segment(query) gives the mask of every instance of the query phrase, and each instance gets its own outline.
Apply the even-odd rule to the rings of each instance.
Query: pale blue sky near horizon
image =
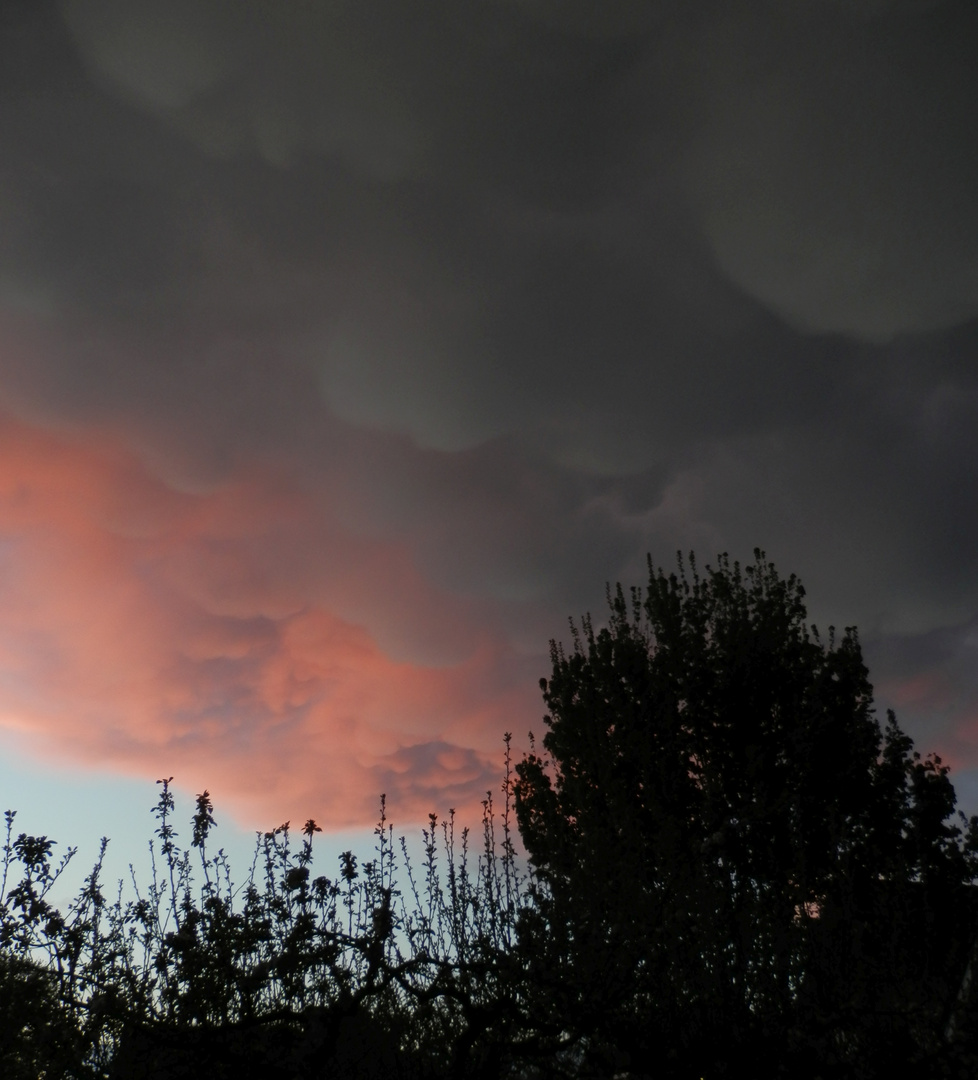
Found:
[[[61,909],[77,895],[98,856],[102,836],[109,838],[101,879],[105,898],[114,900],[121,879],[125,896],[132,897],[130,863],[143,890],[152,878],[148,842],[154,838],[159,869],[158,819],[153,814],[161,790],[154,780],[122,777],[114,772],[46,765],[0,734],[0,811],[16,810],[12,834],[44,835],[56,841],[54,864],[72,846],[78,850],[49,899]],[[217,825],[207,841],[210,855],[223,848],[229,858],[234,885],[241,886],[247,879],[253,861],[259,828],[244,828],[221,806],[221,791],[211,791]],[[361,863],[375,857],[376,836],[371,828],[325,831],[314,836],[314,872],[333,878],[338,875],[340,853],[351,849]],[[190,848],[196,792],[184,787],[175,776],[171,788],[176,803],[173,818],[178,844]],[[302,822],[292,821],[289,826],[297,846],[301,843]],[[417,847],[414,829],[407,829],[411,851]],[[272,830],[284,822],[267,822],[260,831]],[[402,833],[394,820],[395,840]],[[194,851],[194,868],[199,868]]]

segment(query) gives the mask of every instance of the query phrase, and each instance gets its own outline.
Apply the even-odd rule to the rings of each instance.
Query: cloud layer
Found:
[[[536,682],[569,615],[602,610],[605,581],[642,581],[645,551],[667,565],[677,548],[747,557],[756,544],[806,582],[818,622],[859,623],[879,665],[884,698],[910,702],[915,735],[974,768],[974,687],[963,662],[978,607],[975,530],[978,299],[973,5],[962,2],[560,2],[521,0],[271,3],[261,0],[48,0],[7,6],[0,45],[0,463],[0,716],[48,750],[121,769],[226,781],[244,817],[318,816],[337,826],[370,822],[381,790],[400,801],[401,816],[471,805],[497,782],[501,733],[540,727]]]
[[[424,818],[431,804],[472,807],[473,795],[496,785],[502,733],[511,714],[526,710],[532,680],[524,662],[461,604],[428,585],[393,546],[346,535],[280,475],[236,476],[211,493],[179,493],[161,483],[113,440],[43,434],[7,423],[0,434],[0,527],[4,535],[1,633],[3,721],[37,741],[56,742],[58,756],[131,770],[152,764],[194,782],[252,794],[253,812],[297,817],[312,806],[335,826],[368,821],[383,790],[402,817]],[[363,623],[391,627],[409,608],[421,650],[426,641],[452,636],[452,662],[438,665],[394,659]],[[359,605],[358,624],[335,613]]]

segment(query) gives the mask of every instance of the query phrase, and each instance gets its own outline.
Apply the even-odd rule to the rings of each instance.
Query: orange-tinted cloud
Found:
[[[354,535],[331,518],[327,497],[304,492],[285,474],[257,468],[241,472],[214,490],[191,493],[175,490],[159,479],[119,440],[90,431],[56,434],[6,420],[0,423],[0,723],[21,732],[38,751],[155,777],[174,774],[186,785],[208,786],[249,825],[313,816],[334,827],[372,823],[382,791],[395,818],[403,823],[452,806],[474,811],[487,788],[498,786],[502,731],[523,728],[539,713],[533,677],[539,664],[512,654],[476,605],[440,593],[421,577],[402,545]],[[408,615],[416,619],[420,652],[439,653],[441,663],[421,662],[400,630],[384,645],[389,625],[403,626]]]

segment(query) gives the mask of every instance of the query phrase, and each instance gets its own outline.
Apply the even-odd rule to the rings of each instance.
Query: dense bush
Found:
[[[574,628],[572,653],[552,645],[552,676],[541,684],[549,711],[544,741],[511,770],[508,735],[499,814],[488,794],[477,849],[454,819],[429,819],[420,866],[394,838],[383,801],[370,860],[345,852],[333,878],[315,874],[312,819],[294,836],[287,824],[260,836],[249,876],[236,888],[223,852],[212,853],[213,808],[207,791],[198,796],[188,846],[180,844],[169,780],[160,781],[150,881],[104,896],[100,857],[76,899],[61,912],[48,899],[73,851],[55,864],[49,838],[16,834],[8,811],[0,903],[0,1073],[4,1078],[388,1078],[782,1077],[883,1077],[900,1067],[925,1077],[978,1076],[978,1028],[972,975],[978,965],[978,819],[953,818],[954,790],[939,757],[921,758],[891,715],[881,729],[855,630],[823,639],[805,623],[804,591],[794,578],[782,579],[758,551],[757,564],[744,570],[721,557],[716,570],[651,571],[648,591],[611,594],[607,626]],[[529,862],[517,855],[513,812]]]
[[[361,863],[352,852],[343,853],[336,877],[314,876],[312,839],[319,826],[307,820],[297,845],[287,824],[261,836],[248,880],[235,890],[224,853],[211,854],[207,845],[215,820],[207,791],[198,796],[190,847],[181,847],[173,822],[174,802],[168,779],[160,786],[151,881],[109,901],[102,890],[101,859],[64,915],[47,901],[72,852],[54,866],[50,839],[13,834],[14,813],[8,812],[0,911],[0,1012],[6,1021],[0,1034],[0,1072],[6,1077],[280,1077],[494,1076],[535,1051],[520,1006],[514,952],[521,908],[529,901],[525,874],[515,858],[508,795],[500,818],[486,795],[480,850],[471,851],[469,831],[430,816],[421,866],[413,866],[403,837],[397,848],[382,804],[374,857]]]

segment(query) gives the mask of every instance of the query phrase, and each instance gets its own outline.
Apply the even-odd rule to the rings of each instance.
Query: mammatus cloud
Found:
[[[974,690],[964,670],[924,647],[942,633],[955,656],[978,607],[975,547],[978,309],[973,5],[957,0],[587,3],[582,0],[371,0],[367,3],[246,0],[65,0],[8,6],[0,36],[0,590],[0,706],[6,723],[67,756],[229,784],[263,821],[314,813],[335,824],[371,821],[382,790],[413,815],[478,801],[493,780],[502,732],[538,729],[548,639],[567,635],[566,616],[602,611],[604,582],[642,583],[646,551],[667,567],[678,549],[748,558],[755,545],[805,581],[818,623],[859,624],[873,649],[909,643],[922,742],[930,729],[967,761]],[[881,683],[903,694],[900,672],[884,663]]]
[[[423,820],[430,810],[469,806],[498,780],[501,734],[514,714],[527,711],[533,681],[525,662],[458,611],[454,619],[459,648],[455,662],[439,667],[391,659],[367,629],[333,613],[346,589],[362,599],[371,589],[362,579],[383,580],[388,591],[406,593],[416,622],[422,625],[439,605],[438,595],[389,549],[337,536],[276,476],[240,476],[208,494],[179,494],[152,476],[114,439],[89,433],[56,436],[5,421],[0,432],[0,504],[2,607],[0,618],[0,699],[4,724],[56,747],[59,756],[141,772],[169,770],[188,783],[219,784],[252,815],[315,814],[335,826],[367,822],[383,790],[401,819]],[[312,546],[319,551],[319,568],[302,563]],[[451,624],[450,600],[436,619]]]
[[[719,265],[739,286],[804,332],[845,334],[875,342],[955,326],[978,315],[978,217],[971,194],[978,179],[978,160],[968,147],[978,116],[978,84],[968,45],[975,27],[974,14],[955,4],[869,5],[870,11],[890,19],[861,21],[859,6],[734,4],[680,43],[687,55],[686,76],[699,118],[685,156],[692,205]]]

